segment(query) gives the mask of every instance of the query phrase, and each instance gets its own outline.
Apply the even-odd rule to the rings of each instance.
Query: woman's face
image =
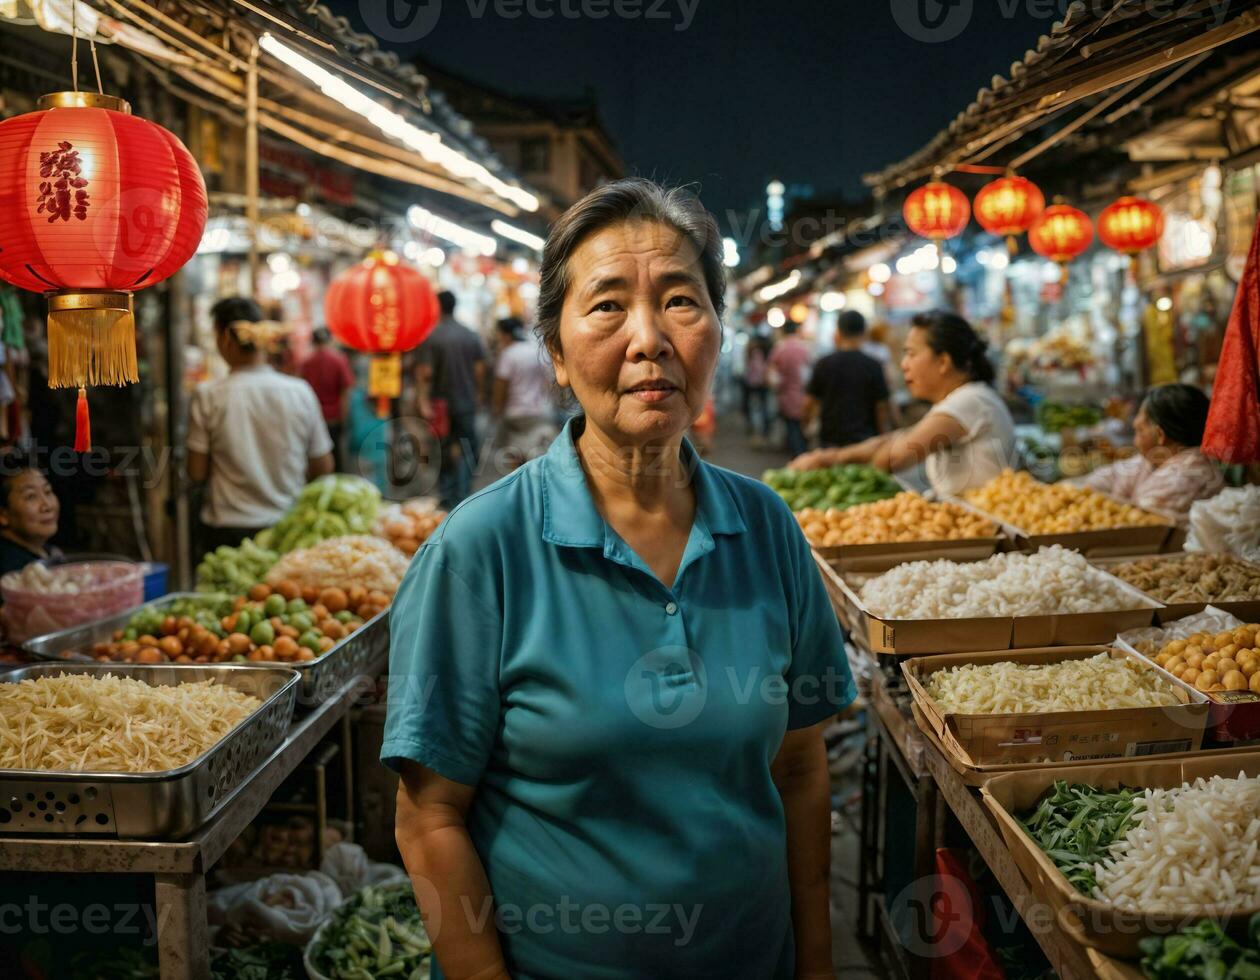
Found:
[[[585,240],[568,259],[569,286],[561,314],[558,351],[552,351],[558,384],[572,389],[589,421],[620,445],[637,446],[669,440],[685,431],[703,411],[717,362],[721,332],[718,316],[710,300],[698,256],[686,238],[671,228],[653,221],[634,220],[604,229]]]
[[[947,354],[933,352],[929,344],[927,331],[919,327],[913,327],[909,331],[905,342],[901,366],[908,390],[913,397],[932,402],[939,400],[939,392],[954,369],[952,361]]]
[[[1147,414],[1144,402],[1140,407],[1134,421],[1134,446],[1145,457],[1153,462],[1162,462],[1162,459],[1153,459],[1164,452],[1164,441],[1162,429],[1150,420]]]
[[[26,470],[10,481],[7,505],[0,509],[0,527],[24,540],[44,543],[57,532],[59,513],[59,503],[50,485],[43,475],[33,470]]]

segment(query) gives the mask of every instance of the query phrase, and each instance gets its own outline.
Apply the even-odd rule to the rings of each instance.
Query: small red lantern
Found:
[[[129,105],[121,99],[89,93],[58,93],[40,98],[38,111],[0,121],[0,280],[27,290],[44,293],[48,297],[49,387],[80,389],[75,449],[84,452],[90,445],[85,387],[98,384],[121,385],[138,381],[132,294],[167,279],[190,259],[200,243],[207,216],[207,195],[198,166],[182,143],[163,127],[131,115]]]
[[[1119,252],[1133,256],[1156,245],[1162,236],[1164,221],[1162,210],[1152,202],[1132,196],[1123,196],[1101,211],[1098,220],[1098,235],[1103,244]]]
[[[903,214],[909,228],[916,234],[935,241],[957,237],[965,228],[970,218],[970,205],[965,194],[957,188],[943,182],[933,181],[915,190],[907,197],[903,206]]]
[[[401,262],[396,254],[386,251],[375,252],[332,282],[326,295],[325,312],[328,328],[339,341],[360,352],[375,355],[369,375],[368,394],[377,400],[379,415],[387,417],[389,400],[401,394],[401,354],[413,349],[423,342],[437,323],[440,313],[437,297],[428,279],[416,269]]]
[[[1036,253],[1064,265],[1086,251],[1093,239],[1093,230],[1091,221],[1085,213],[1068,205],[1057,204],[1048,207],[1030,227],[1028,232],[1029,244]]]
[[[1044,195],[1036,185],[1025,178],[1016,176],[1005,176],[992,181],[980,190],[974,199],[974,212],[978,223],[989,233],[1007,238],[1011,251],[1015,250],[1014,236],[1025,232],[1042,213],[1045,207]]]

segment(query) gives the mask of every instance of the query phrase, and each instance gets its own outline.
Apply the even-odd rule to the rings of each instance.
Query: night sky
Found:
[[[1039,16],[1043,8],[1064,6],[1066,2],[1003,0],[885,0],[527,0],[446,0],[420,0],[418,17],[408,22],[414,0],[326,0],[360,31],[372,28],[385,45],[510,94],[547,98],[579,95],[589,87],[630,172],[666,181],[699,183],[705,203],[717,213],[759,205],[769,178],[812,185],[818,195],[861,195],[861,176],[915,151],[951,120],[995,74],[1002,74],[1053,25],[1053,17]],[[640,11],[639,18],[572,16],[572,12],[612,10]],[[393,25],[383,19],[391,3],[397,16]],[[552,17],[529,16],[529,6]]]

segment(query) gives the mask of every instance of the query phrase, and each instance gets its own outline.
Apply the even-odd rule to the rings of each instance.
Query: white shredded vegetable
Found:
[[[859,596],[867,609],[876,616],[904,619],[968,618],[1041,615],[1141,608],[1152,604],[1126,591],[1120,584],[1092,567],[1080,553],[1053,544],[1030,555],[1015,552],[999,554],[980,562],[922,561],[905,563],[865,583]]]
[[[1215,776],[1171,789],[1147,789],[1143,816],[1112,849],[1110,857],[1094,868],[1098,885],[1094,897],[1129,911],[1155,912],[1172,911],[1181,914],[1226,914],[1260,905],[1260,779],[1240,773],[1237,778]]]
[[[57,771],[154,772],[177,768],[201,756],[261,705],[259,699],[213,681],[193,682],[169,686],[151,685],[136,679],[111,675],[62,674],[0,684],[0,768]]]
[[[1100,710],[1126,708],[1172,706],[1181,703],[1169,684],[1153,670],[1145,669],[1127,660],[1115,660],[1105,652],[1093,657],[1041,665],[1008,662],[962,665],[934,672],[926,680],[925,688],[943,710],[950,713],[985,714]]]

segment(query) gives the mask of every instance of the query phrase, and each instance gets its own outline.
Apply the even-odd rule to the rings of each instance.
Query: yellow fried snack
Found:
[[[1015,527],[1032,534],[1068,533],[1138,526],[1156,526],[1168,523],[1165,519],[1136,507],[1118,502],[1096,491],[1064,482],[1044,485],[1025,471],[1016,472],[1008,469],[981,487],[962,494],[967,502]]]
[[[826,546],[971,539],[997,535],[997,528],[990,520],[954,503],[933,503],[917,494],[903,491],[892,498],[842,509],[806,509],[795,514],[808,540],[815,546]]]

